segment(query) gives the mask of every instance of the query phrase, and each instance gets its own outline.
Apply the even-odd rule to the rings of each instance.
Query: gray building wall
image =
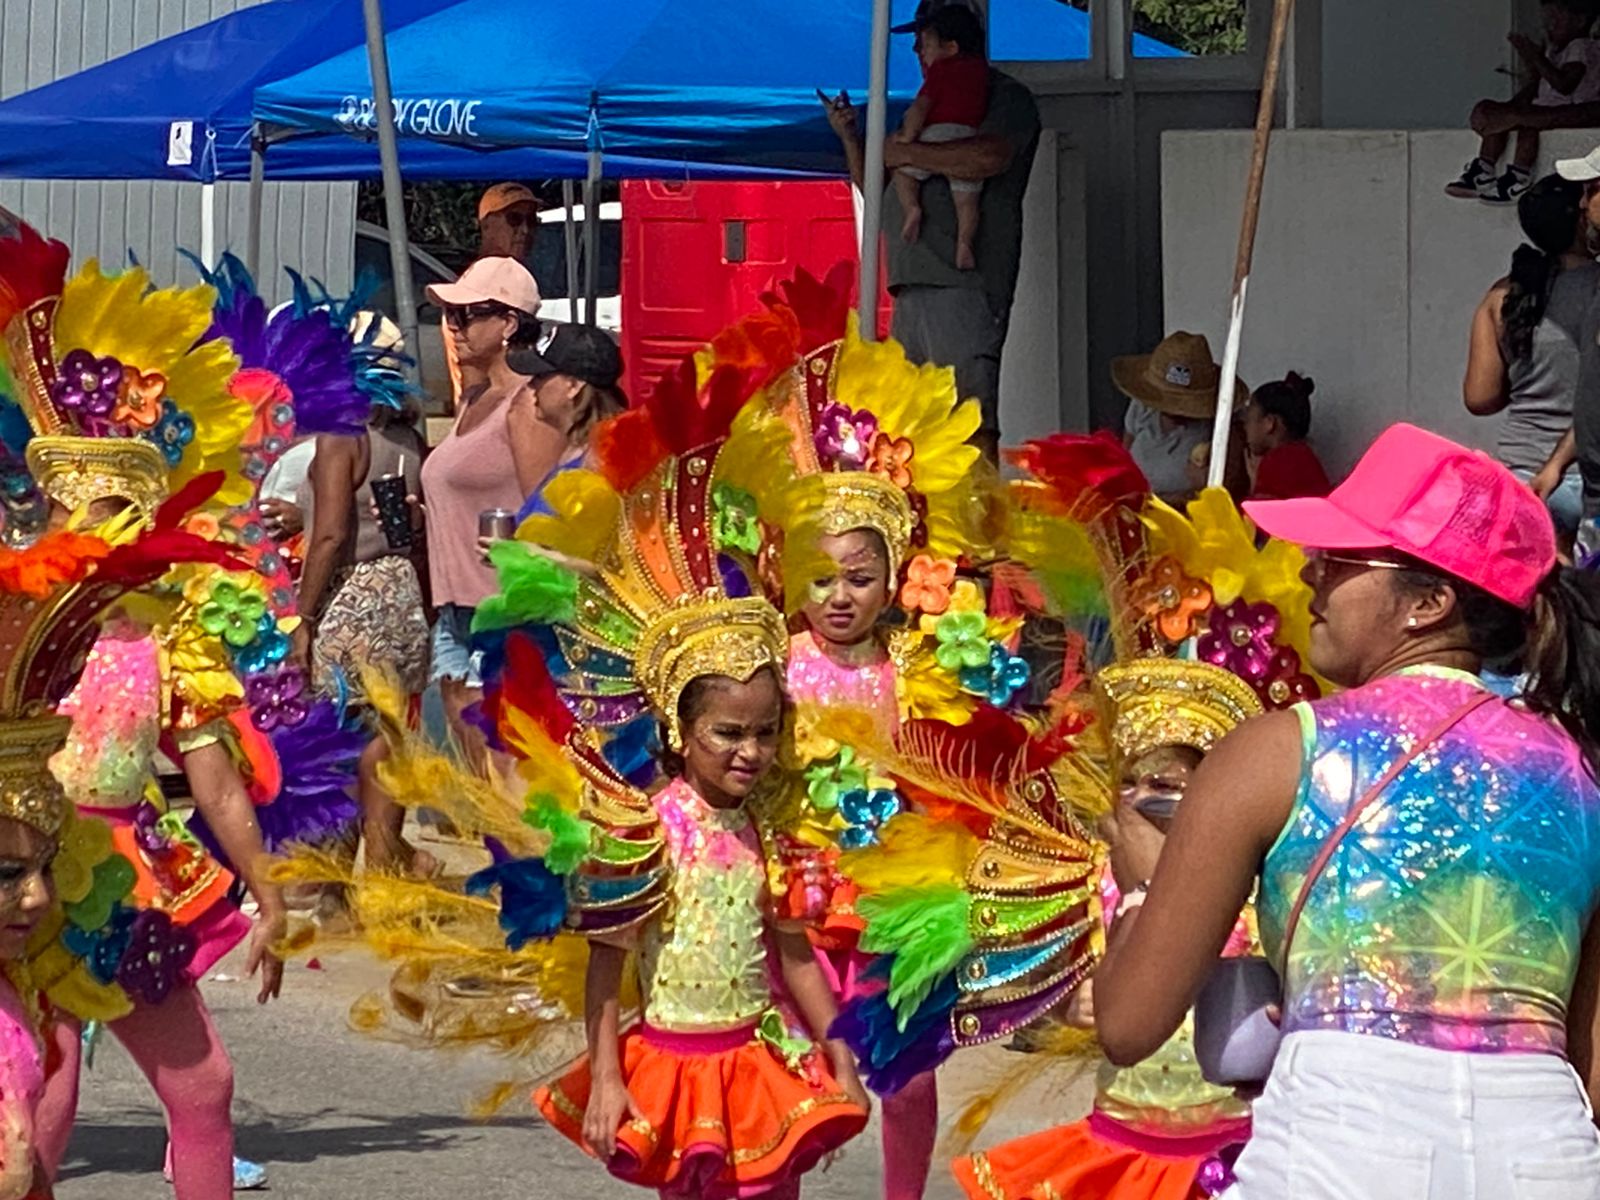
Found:
[[[195,269],[177,256],[179,246],[198,252],[201,239],[201,184],[164,181],[64,182],[0,180],[0,203],[73,248],[75,267],[94,257],[109,265],[126,262],[130,250],[161,284],[193,282]],[[259,0],[0,0],[0,98],[5,98],[107,60],[251,4]],[[288,298],[284,264],[322,280],[337,293],[352,281],[355,184],[267,184],[264,203],[262,291],[272,301]],[[247,184],[216,184],[217,250],[233,248],[242,254],[247,228]]]

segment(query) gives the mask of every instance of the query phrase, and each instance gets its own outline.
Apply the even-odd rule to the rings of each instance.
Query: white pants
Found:
[[[1556,1055],[1458,1053],[1419,1047],[1376,1037],[1330,1032],[1307,1032],[1285,1038],[1263,1095],[1255,1104],[1252,1136],[1236,1166],[1237,1181],[1222,1200],[1600,1200],[1600,1136],[1592,1123],[1587,1096],[1572,1066]]]

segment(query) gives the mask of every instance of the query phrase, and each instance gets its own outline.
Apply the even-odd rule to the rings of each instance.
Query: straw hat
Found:
[[[1178,331],[1166,337],[1151,354],[1119,357],[1111,362],[1114,385],[1126,395],[1143,403],[1153,410],[1175,417],[1202,419],[1216,416],[1220,370],[1214,359],[1206,336]],[[1235,406],[1248,403],[1250,392],[1242,380],[1236,378]]]

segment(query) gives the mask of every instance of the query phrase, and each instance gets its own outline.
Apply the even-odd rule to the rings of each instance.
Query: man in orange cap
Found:
[[[539,203],[532,190],[520,183],[500,182],[485,190],[479,201],[478,220],[480,233],[479,258],[501,256],[510,257],[525,263],[532,251],[538,230]]]

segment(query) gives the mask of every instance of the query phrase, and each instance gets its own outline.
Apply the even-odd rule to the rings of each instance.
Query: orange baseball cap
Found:
[[[520,203],[532,203],[536,208],[540,205],[538,199],[531,189],[521,184],[513,182],[503,182],[490,186],[481,196],[478,207],[478,218],[480,222],[490,215]]]
[[[442,306],[461,307],[482,302],[496,302],[531,316],[536,315],[541,303],[538,287],[533,275],[522,264],[510,257],[492,256],[476,260],[454,283],[430,285],[426,290],[427,297]]]

